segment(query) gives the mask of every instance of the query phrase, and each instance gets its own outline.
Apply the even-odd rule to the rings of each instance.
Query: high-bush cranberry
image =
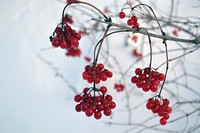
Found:
[[[121,11],[118,15],[120,19],[121,17],[121,19],[125,18],[125,13]]]

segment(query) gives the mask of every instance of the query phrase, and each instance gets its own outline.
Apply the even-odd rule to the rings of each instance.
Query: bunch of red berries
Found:
[[[158,97],[153,97],[155,98],[149,98],[147,103],[146,106],[147,109],[152,111],[152,112],[156,114],[156,112],[158,116],[163,117],[161,118],[160,119],[160,123],[161,125],[165,125],[170,116],[169,115],[172,111],[171,107],[169,105],[170,101],[167,99],[162,99]]]
[[[138,20],[137,16],[134,15],[132,16],[127,20],[127,24],[130,26],[134,26],[132,27],[137,28],[139,27],[139,23],[137,22]],[[121,18],[122,19],[126,17],[125,13],[122,11],[118,14],[119,18]]]
[[[133,56],[140,58],[142,58],[142,53],[138,53],[138,52],[135,48],[133,51]]]
[[[87,65],[85,66],[85,70],[82,74],[83,79],[88,81],[88,83],[93,83],[95,78],[96,81],[94,82],[97,84],[101,82],[99,81],[105,81],[108,79],[106,78],[111,78],[113,75],[114,74],[110,71],[104,68],[104,65],[101,63],[100,63],[95,66],[94,63],[91,65]],[[94,70],[95,69],[97,70]]]
[[[119,84],[115,83],[114,85],[114,89],[118,91],[117,92],[123,91],[125,89],[125,85],[124,85],[120,83]]]
[[[75,110],[78,112],[85,112],[85,115],[89,117],[91,117],[93,114],[95,119],[100,119],[102,116],[102,111],[105,116],[110,116],[112,112],[112,108],[113,110],[116,106],[115,102],[113,102],[113,99],[111,95],[107,95],[106,92],[107,92],[107,88],[105,86],[101,86],[100,89],[94,88],[85,88],[81,94],[74,97],[74,101],[78,103],[75,107]],[[95,95],[98,94],[98,96]],[[92,93],[93,92],[95,93]]]
[[[73,57],[78,56],[78,58],[81,54],[81,50],[78,48],[74,49],[76,48],[70,48],[72,49],[68,49],[66,55],[67,56],[72,56]]]
[[[73,20],[71,15],[67,14],[65,14],[64,19],[63,19],[65,23],[73,24]]]
[[[136,16],[132,16],[131,18],[127,20],[127,24],[130,26],[133,26],[135,28],[139,28],[139,23],[137,22],[138,18]]]
[[[50,38],[52,42],[52,46],[55,47],[59,47],[63,49],[69,49],[74,48],[74,49],[78,48],[79,44],[79,40],[81,39],[81,35],[71,28],[68,24],[64,24],[63,27],[57,27],[55,30],[54,35],[55,36],[51,37]]]
[[[156,92],[158,89],[158,87],[160,83],[161,80],[162,82],[165,78],[165,75],[154,70],[152,70],[149,68],[142,69],[140,68],[136,68],[135,71],[136,76],[133,76],[131,79],[131,80],[134,85],[135,83],[138,88],[142,88],[144,90],[142,91],[148,92],[150,89],[152,92]]]

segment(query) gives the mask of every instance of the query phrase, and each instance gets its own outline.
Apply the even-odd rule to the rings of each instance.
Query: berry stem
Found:
[[[165,46],[166,58],[166,64],[165,77],[161,86],[160,93],[159,91],[159,96],[160,96],[163,89],[165,83],[168,70],[169,66],[169,62],[168,51],[167,44],[165,40],[163,42]],[[163,31],[163,36],[165,36],[165,34]]]
[[[96,76],[97,72],[96,71],[97,63],[100,51],[101,48],[104,41],[109,30],[111,26],[109,25],[106,30],[102,38],[103,39],[99,39],[101,40],[96,44],[94,51],[94,60],[93,58],[94,62],[93,61],[94,69],[94,82],[93,86],[95,87],[96,81]],[[96,55],[97,46],[99,46],[97,53]]]
[[[148,36],[149,46],[150,52],[150,56],[149,69],[151,69],[152,61],[153,54],[152,50],[152,46],[151,39],[149,35],[146,36]],[[147,34],[148,33],[147,29],[143,28],[142,29],[146,30]]]

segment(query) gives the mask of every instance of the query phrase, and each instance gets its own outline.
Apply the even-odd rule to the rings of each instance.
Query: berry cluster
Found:
[[[120,83],[119,84],[115,83],[114,85],[114,89],[118,91],[117,92],[123,91],[125,89],[125,85],[124,85]]]
[[[115,102],[113,102],[113,99],[111,95],[107,95],[106,92],[107,92],[107,88],[105,86],[101,86],[100,89],[94,88],[85,88],[81,94],[74,97],[74,101],[78,103],[75,107],[75,110],[78,112],[85,112],[85,114],[87,117],[91,117],[93,114],[95,119],[100,119],[102,116],[102,111],[105,116],[110,116],[112,112],[112,108],[113,110],[116,106]],[[98,94],[98,96],[94,96],[97,94]],[[93,92],[95,93],[92,93]],[[92,94],[94,95],[91,95]]]
[[[74,49],[78,48],[79,44],[79,40],[81,39],[81,35],[71,28],[68,24],[64,24],[63,27],[58,27],[56,28],[54,33],[55,33],[54,37],[51,37],[52,45],[54,47],[59,47],[63,49],[69,49],[74,48]]]
[[[81,50],[78,48],[74,49],[76,48],[70,48],[72,49],[68,49],[66,53],[66,56],[69,56],[73,57],[78,56],[79,58],[81,54]]]
[[[135,48],[133,51],[133,56],[140,58],[142,58],[142,53],[138,53],[138,52]]]
[[[73,20],[71,15],[67,14],[65,14],[64,19],[63,19],[65,23],[73,24]]]
[[[134,26],[132,27],[137,28],[139,27],[139,23],[137,22],[138,18],[134,15],[132,16],[127,20],[127,24],[130,26]],[[125,13],[122,11],[118,14],[119,18],[121,18],[122,19],[126,17]]]
[[[85,71],[82,74],[83,79],[88,81],[88,83],[93,83],[95,78],[96,81],[94,82],[97,84],[101,82],[99,81],[105,81],[108,79],[106,78],[111,78],[113,75],[114,74],[110,71],[104,68],[104,65],[101,63],[100,63],[95,66],[94,64],[90,65],[86,65],[85,67]],[[96,73],[96,74],[93,73],[97,72]],[[97,70],[94,70],[95,69]],[[97,77],[94,77],[95,76]]]
[[[146,106],[147,109],[152,111],[152,112],[156,114],[156,112],[158,116],[163,117],[161,118],[160,119],[160,123],[161,125],[165,125],[170,116],[169,115],[172,111],[171,107],[169,105],[170,101],[167,99],[162,99],[158,97],[153,97],[155,98],[149,98],[147,103]]]
[[[137,36],[133,36],[132,38],[132,42],[133,40],[136,44],[137,43],[138,37]]]
[[[136,76],[134,76],[131,78],[131,82],[137,86],[138,88],[142,88],[144,92],[148,92],[150,89],[152,92],[156,92],[160,83],[161,80],[162,82],[165,78],[165,75],[154,70],[152,70],[149,68],[142,69],[140,68],[136,68],[135,71]]]
[[[135,16],[133,16],[129,19],[128,19],[127,23],[129,26],[133,26],[134,28],[138,28],[139,26],[138,21],[137,23],[138,18]]]

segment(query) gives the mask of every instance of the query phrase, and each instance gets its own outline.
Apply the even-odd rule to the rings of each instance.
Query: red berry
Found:
[[[163,101],[164,105],[169,105],[170,101],[168,99],[164,99]]]
[[[98,84],[100,83],[100,77],[98,75],[96,78],[96,82],[95,80],[96,84]]]
[[[75,103],[76,102],[80,102],[82,98],[81,97],[80,95],[76,95],[74,98]]]
[[[81,35],[79,33],[75,33],[74,36],[76,39],[80,40],[81,39]]]
[[[107,77],[105,73],[101,73],[100,75],[100,79],[103,81],[106,81],[107,79]]]
[[[72,46],[77,48],[79,44],[78,40],[76,38],[72,38],[70,41],[70,42]]]
[[[142,88],[144,90],[142,91],[148,92],[150,89],[150,85],[147,83],[145,83]]]
[[[103,116],[102,115],[100,111],[98,111],[94,113],[94,118],[98,120],[99,119]]]
[[[81,112],[81,104],[77,104],[75,107],[75,109],[77,112]]]
[[[100,62],[97,66],[97,68],[100,68],[101,70],[104,69],[104,65],[101,63]]]
[[[109,108],[114,109],[116,106],[115,102],[110,102],[109,104]]]
[[[106,95],[105,99],[109,101],[113,101],[111,100],[113,99],[111,95]]]
[[[85,112],[86,116],[90,117],[91,116],[93,115],[93,109],[91,108],[87,108],[87,110]]]
[[[67,44],[66,41],[62,40],[60,43],[60,47],[63,49],[67,48]]]
[[[169,119],[170,115],[169,117],[169,114],[165,114],[163,117],[163,118],[168,119]]]
[[[131,26],[135,23],[134,22],[132,19],[129,19],[127,22],[128,25]]]
[[[89,91],[89,88],[84,88],[83,92],[86,93]]]
[[[84,113],[88,108],[88,104],[87,103],[83,103],[81,106],[81,109]]]
[[[125,18],[125,13],[121,11],[118,15],[120,19],[121,17],[121,19]]]
[[[158,89],[158,85],[153,84],[152,86],[151,84],[151,88],[150,88],[152,92],[156,92]]]
[[[161,73],[158,75],[158,79],[161,81],[163,81],[165,79],[165,75]]]
[[[77,0],[67,0],[68,3],[76,1]]]
[[[171,113],[172,111],[171,107],[167,106],[166,106],[165,110],[167,113]]]
[[[86,80],[89,78],[89,74],[88,76],[87,72],[83,72],[82,75],[83,79]]]
[[[105,71],[107,72],[105,73],[108,78],[111,78],[113,75],[113,73],[109,71]]]
[[[151,103],[147,103],[146,106],[147,109],[152,109],[153,105]]]
[[[135,84],[136,83],[138,82],[138,78],[135,76],[134,75],[131,79],[131,82]]]
[[[144,84],[142,81],[138,81],[136,84],[136,85],[138,88],[142,88]]]
[[[160,119],[160,124],[163,125],[165,125],[167,123],[167,119],[163,118]]]
[[[138,19],[136,16],[132,16],[131,19],[135,21],[136,23]]]
[[[97,109],[98,111],[102,111],[104,108],[103,104],[99,104],[98,106],[97,104]]]
[[[134,28],[138,28],[139,26],[139,24],[137,22],[133,24]]]
[[[53,38],[52,42],[52,46],[55,47],[59,47],[60,45],[59,41],[57,37],[56,37],[54,38]]]
[[[104,108],[104,115],[106,116],[110,116],[112,112],[110,108],[106,108],[105,110]]]
[[[136,68],[135,71],[136,76],[137,75],[141,75],[142,73],[142,69],[140,68]]]
[[[107,88],[105,86],[101,86],[100,89],[100,90],[104,95],[107,91]]]

